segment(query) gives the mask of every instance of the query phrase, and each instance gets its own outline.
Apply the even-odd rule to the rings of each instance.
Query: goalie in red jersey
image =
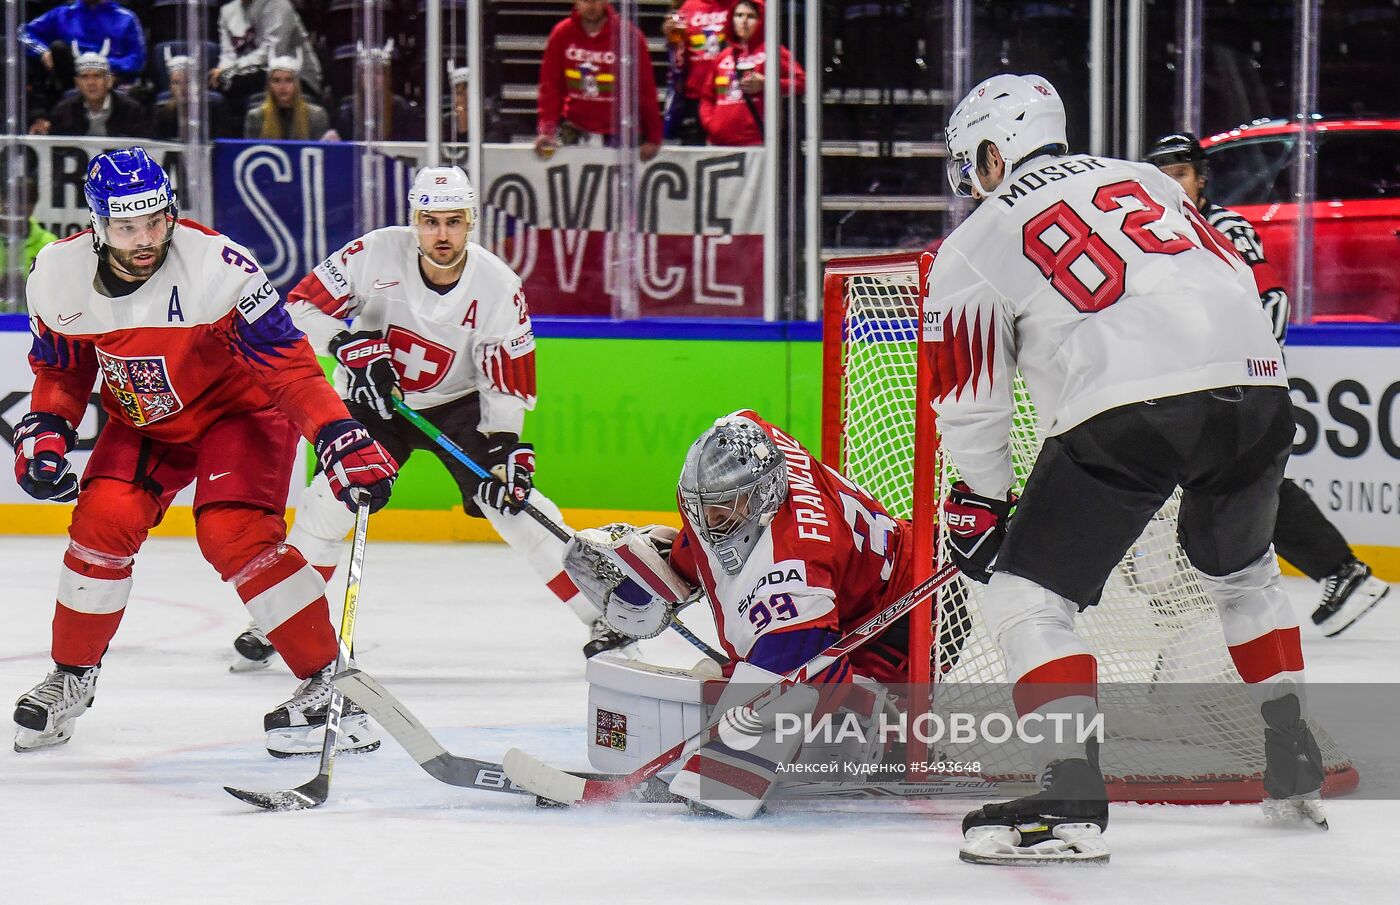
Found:
[[[685,459],[678,490],[682,529],[617,525],[579,531],[566,552],[565,567],[580,589],[601,608],[614,630],[642,639],[659,634],[670,621],[676,603],[702,591],[710,603],[723,648],[737,663],[714,712],[723,712],[802,665],[911,588],[910,523],[894,518],[868,493],[819,461],[795,439],[747,409],[721,418],[695,441]],[[778,778],[799,754],[801,735],[761,739],[749,750],[737,751],[722,738],[684,753],[670,790],[733,817],[753,817],[775,790]],[[800,717],[822,714],[846,703],[856,675],[884,684],[907,680],[907,623],[897,625],[778,699],[779,710],[758,712],[770,725],[779,712]]]
[[[349,413],[327,382],[305,337],[292,323],[277,292],[247,249],[191,220],[180,220],[168,176],[140,147],[98,155],[89,166],[85,186],[93,228],[47,247],[37,257],[26,287],[33,341],[29,358],[35,377],[30,410],[15,430],[16,476],[23,490],[39,500],[76,501],[58,587],[52,639],[53,671],[16,702],[16,750],[25,751],[68,742],[75,720],[90,706],[105,652],[120,623],[132,585],[132,563],[150,529],[160,522],[177,492],[194,482],[196,536],[203,556],[237,592],[302,683],[292,698],[264,717],[270,753],[304,749],[305,737],[322,735],[337,645],[321,578],[285,540],[284,509],[299,436],[309,439],[337,497],[349,507],[358,492],[368,492],[373,510],[386,504],[398,465]],[[97,377],[108,418],[80,480],[66,459]],[[342,741],[346,748],[371,749],[379,742],[363,711],[349,707],[342,719]]]

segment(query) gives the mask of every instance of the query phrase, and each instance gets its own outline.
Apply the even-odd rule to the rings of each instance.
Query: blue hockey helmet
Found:
[[[139,217],[164,211],[168,227],[164,241],[169,242],[178,214],[176,197],[167,174],[141,146],[101,154],[90,161],[84,188],[90,210],[94,232],[94,246],[100,251],[103,246],[112,244],[109,226],[111,220]]]

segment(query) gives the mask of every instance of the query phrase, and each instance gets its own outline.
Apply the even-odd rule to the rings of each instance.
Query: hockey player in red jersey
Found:
[[[1373,575],[1370,567],[1355,556],[1342,534],[1322,512],[1307,491],[1287,477],[1281,483],[1278,514],[1273,541],[1278,554],[1323,586],[1322,596],[1311,618],[1328,638],[1340,634],[1389,594],[1389,585]],[[1211,200],[1206,193],[1209,171],[1207,155],[1193,134],[1184,132],[1162,135],[1148,152],[1145,159],[1176,180],[1209,223],[1227,237],[1254,273],[1262,306],[1269,316],[1276,340],[1283,347],[1289,320],[1289,300],[1278,272],[1267,259],[1259,233],[1243,216]]]
[[[1170,178],[1149,165],[1068,152],[1063,104],[1053,86],[1039,76],[997,75],[978,85],[954,110],[947,129],[949,178],[956,190],[983,202],[941,245],[929,275],[924,311],[935,374],[934,401],[941,441],[962,475],[944,506],[953,558],[968,576],[988,583],[981,610],[1005,658],[1018,712],[1091,723],[1097,714],[1097,661],[1073,627],[1076,612],[1097,604],[1106,579],[1166,500],[1181,486],[1179,540],[1204,589],[1217,605],[1232,660],[1261,707],[1267,812],[1324,822],[1318,798],[1324,774],[1317,743],[1301,712],[1303,665],[1297,620],[1281,587],[1272,543],[1279,485],[1293,437],[1292,411],[1280,355],[1248,267]],[[1049,742],[1039,750],[1043,790],[1029,797],[985,806],[965,816],[962,858],[982,864],[1034,860],[1106,860],[1107,799],[1095,742]],[[1013,496],[1008,434],[1015,411],[1011,385],[1018,370],[1028,386],[1047,436],[1019,500]]]
[[[534,447],[520,439],[527,413],[536,403],[534,334],[520,278],[492,252],[469,239],[477,213],[476,193],[459,167],[425,167],[416,176],[408,198],[412,225],[380,228],[355,239],[323,261],[289,293],[288,311],[318,352],[336,357],[335,385],[353,415],[402,463],[419,449],[437,456],[459,487],[466,514],[488,520],[497,533],[528,560],[551,592],[593,630],[584,650],[586,656],[631,642],[611,631],[560,568],[561,541],[518,508],[526,500],[561,526],[564,520],[557,506],[534,485]],[[354,519],[336,501],[323,475],[317,475],[301,498],[288,539],[329,580]],[[484,482],[393,409],[396,393],[498,478]],[[239,652],[254,662],[272,655],[254,625],[234,643]]]
[[[85,186],[93,228],[45,248],[37,257],[26,287],[34,343],[29,358],[35,377],[30,410],[15,430],[16,474],[22,489],[39,500],[76,501],[59,583],[52,638],[53,672],[16,702],[16,749],[22,752],[68,741],[75,721],[90,706],[105,652],[120,623],[132,585],[132,564],[150,528],[160,522],[177,491],[194,482],[196,536],[203,555],[235,589],[302,683],[291,699],[264,717],[269,738],[321,734],[337,644],[320,578],[295,548],[285,544],[284,505],[299,436],[309,439],[337,497],[347,508],[358,492],[367,491],[374,510],[386,503],[398,466],[328,387],[310,346],[289,318],[276,291],[247,249],[191,220],[180,220],[167,174],[140,147],[98,155],[89,166]],[[97,377],[108,418],[80,480],[66,459]],[[342,729],[348,748],[377,747],[378,739],[363,712],[347,711]]]
[[[663,631],[673,611],[672,598],[684,599],[700,588],[710,602],[724,651],[737,661],[716,713],[738,704],[823,651],[831,643],[910,589],[909,522],[895,519],[868,493],[819,461],[791,436],[747,409],[721,418],[698,438],[687,453],[677,490],[683,529],[617,525],[581,531],[570,545],[564,561],[571,575],[618,630],[645,639]],[[766,741],[739,755],[721,740],[684,753],[671,791],[736,817],[752,817],[772,792],[781,769],[798,754],[798,738],[775,744]],[[884,683],[907,680],[907,627],[899,624],[814,677],[813,682],[784,695],[786,713],[825,711],[841,704],[853,673]],[[660,576],[671,593],[617,593],[620,578],[646,568],[648,577],[628,587],[658,587],[650,575]]]

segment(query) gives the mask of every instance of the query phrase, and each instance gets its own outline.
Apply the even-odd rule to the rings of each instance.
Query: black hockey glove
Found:
[[[535,467],[535,459],[532,444],[520,442],[516,434],[506,433],[488,434],[489,445],[486,454],[489,469],[495,480],[481,482],[477,492],[477,504],[481,509],[492,508],[506,514],[520,510],[526,501],[533,486],[533,474]]]
[[[1017,500],[1013,493],[1007,500],[997,500],[972,493],[965,482],[957,482],[943,505],[943,516],[953,561],[964,575],[985,585],[990,579],[992,565],[1006,534],[1006,527]]]
[[[79,484],[77,476],[72,473],[67,454],[76,443],[76,433],[61,416],[47,412],[31,412],[22,417],[14,433],[15,464],[16,478],[21,488],[34,499],[68,502],[77,498]]]
[[[361,331],[353,333],[343,331],[330,340],[328,348],[345,370],[348,378],[347,395],[348,400],[374,411],[384,420],[392,420],[394,409],[392,399],[398,384],[398,376],[392,362],[392,354],[386,339],[377,331]]]

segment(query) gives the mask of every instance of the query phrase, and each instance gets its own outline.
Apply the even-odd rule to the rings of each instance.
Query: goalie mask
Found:
[[[679,503],[694,529],[728,573],[737,575],[787,495],[787,468],[784,454],[758,425],[743,418],[727,417],[717,422],[697,439],[687,453],[678,488]]]

